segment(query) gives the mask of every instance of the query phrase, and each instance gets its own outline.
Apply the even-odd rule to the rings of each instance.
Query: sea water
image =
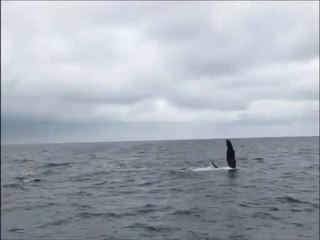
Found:
[[[319,238],[319,137],[231,139],[236,153],[237,170],[230,172],[224,158],[226,149],[225,140],[142,141],[138,142],[54,144],[14,145],[1,146],[1,239],[173,239],[276,239],[313,240]],[[219,166],[218,170],[210,166],[211,159]]]

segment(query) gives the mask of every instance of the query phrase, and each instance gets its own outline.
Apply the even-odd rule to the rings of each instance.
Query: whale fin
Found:
[[[211,161],[211,164],[216,168],[217,168],[219,167],[215,165],[213,161]]]
[[[228,164],[230,168],[236,168],[235,152],[234,151],[232,144],[230,140],[226,140],[227,147],[226,158]]]

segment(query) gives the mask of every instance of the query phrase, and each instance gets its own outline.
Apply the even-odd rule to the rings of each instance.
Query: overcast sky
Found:
[[[120,2],[80,1],[39,2],[3,1],[1,11],[1,138],[3,143],[63,142],[217,138],[284,136],[319,135],[319,2],[290,1],[236,2]]]

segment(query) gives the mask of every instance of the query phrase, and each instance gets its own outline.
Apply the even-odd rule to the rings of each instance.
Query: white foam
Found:
[[[201,168],[192,169],[192,171],[212,171],[227,170],[235,170],[234,168],[226,167],[222,167],[216,168],[212,166],[207,166],[209,167]],[[238,169],[237,167],[236,169]]]

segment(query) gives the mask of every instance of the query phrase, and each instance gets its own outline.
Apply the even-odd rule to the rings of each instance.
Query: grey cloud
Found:
[[[226,74],[252,67],[252,66],[264,64],[277,61],[280,62],[289,60],[310,59],[318,56],[319,48],[319,32],[316,18],[306,20],[305,24],[301,24],[301,20],[300,16],[295,15],[293,10],[291,14],[285,14],[287,9],[280,10],[276,8],[258,9],[262,11],[253,12],[244,18],[240,18],[236,21],[226,22],[223,29],[219,29],[219,23],[224,21],[224,19],[215,18],[210,23],[207,16],[203,17],[203,12],[201,8],[195,8],[193,12],[194,18],[182,14],[184,20],[166,19],[162,22],[157,23],[160,27],[149,28],[151,37],[152,36],[162,43],[169,49],[167,58],[172,60],[172,66],[175,68],[181,68],[184,77],[196,77],[220,75],[222,73]],[[222,9],[217,9],[212,5],[208,4],[208,9],[212,10],[213,14]],[[237,11],[233,11],[226,4],[224,10],[231,10],[229,15],[235,14],[237,17]],[[246,6],[250,9],[250,5]]]
[[[155,138],[214,137],[223,137],[223,128],[243,128],[247,131],[237,131],[242,136],[258,133],[277,131],[257,129],[264,126],[279,128],[283,134],[295,134],[291,128],[280,126],[287,122],[291,126],[300,122],[298,127],[310,133],[318,119],[311,112],[318,113],[314,106],[319,100],[319,2],[126,2],[4,2],[2,8],[2,103],[2,115],[11,121],[18,121],[22,134],[28,124],[36,129],[39,125],[39,142],[46,126],[58,125],[56,132],[65,132],[59,138],[71,140],[87,136],[92,140],[95,135],[112,132],[110,139],[120,139],[127,132],[131,140],[145,137],[151,139],[153,128]],[[252,106],[258,101],[284,101],[288,108],[295,109],[294,102],[304,105],[287,114],[282,114],[270,104],[265,105],[265,115]],[[4,128],[6,140],[14,128]],[[73,123],[80,128],[67,133]],[[89,130],[80,132],[81,124]],[[256,126],[252,128],[245,127],[246,123]],[[303,123],[313,126],[307,129]],[[51,137],[57,142],[59,137]]]

